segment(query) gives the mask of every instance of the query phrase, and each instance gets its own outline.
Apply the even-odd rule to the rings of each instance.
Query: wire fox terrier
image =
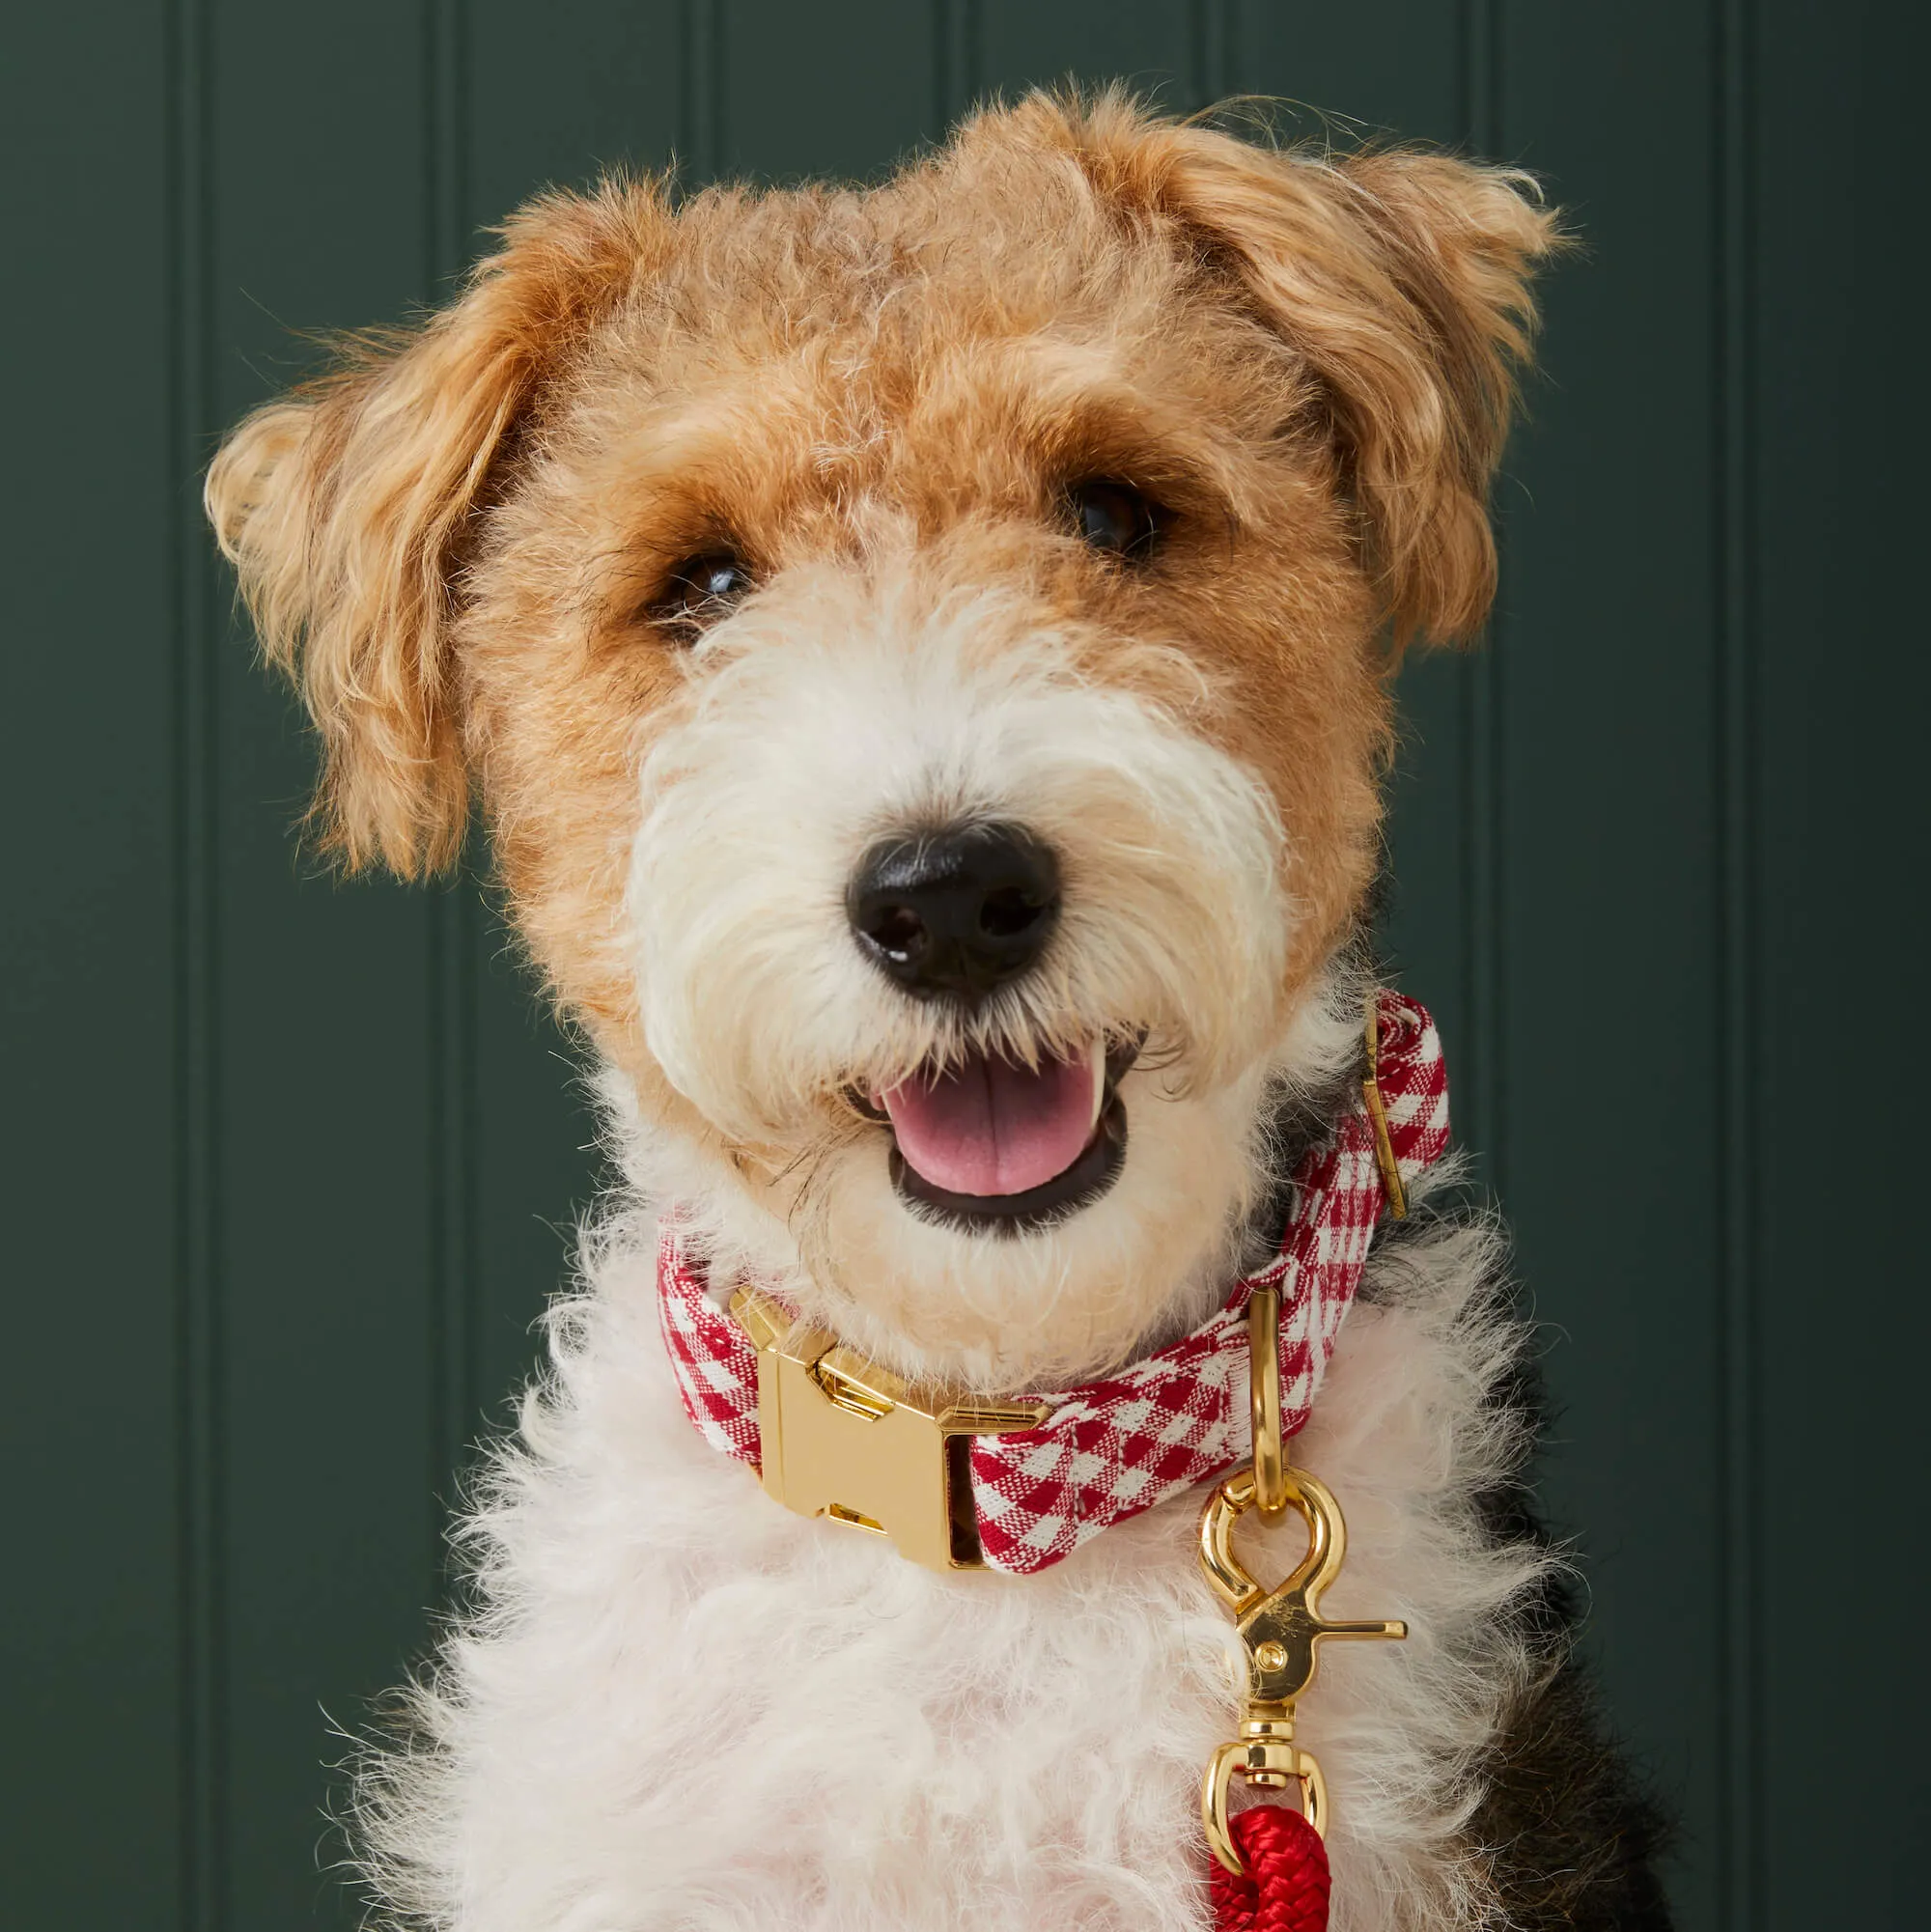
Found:
[[[1362,951],[1399,649],[1476,630],[1497,574],[1485,500],[1533,318],[1525,281],[1557,236],[1524,177],[1424,152],[1280,153],[1107,96],[994,107],[874,188],[710,189],[677,205],[656,181],[536,198],[448,309],[242,423],[217,457],[207,497],[270,658],[299,683],[322,743],[318,820],[344,860],[418,876],[455,857],[475,797],[521,940],[595,1059],[626,1187],[584,1236],[581,1285],[550,1316],[551,1360],[462,1521],[474,1595],[356,1787],[358,1856],[381,1912],[456,1932],[637,1932],[640,1927],[1201,1927],[1212,1922],[1199,1777],[1239,1718],[1245,1659],[1195,1558],[1201,1486],[1251,1453],[1238,1317],[1257,1283],[1276,1295],[1292,1454],[1346,1505],[1353,1542],[1335,1610],[1406,1621],[1407,1642],[1332,1651],[1300,1722],[1324,1773],[1334,1928],[1663,1926],[1648,1811],[1614,1760],[1565,1650],[1565,1593],[1516,1474],[1533,1427],[1494,1232],[1361,1112],[1364,1000],[1394,1054],[1433,1040],[1419,1008],[1373,990]],[[1408,1216],[1313,1227],[1309,1175],[1345,1167],[1366,1184],[1406,1186]]]

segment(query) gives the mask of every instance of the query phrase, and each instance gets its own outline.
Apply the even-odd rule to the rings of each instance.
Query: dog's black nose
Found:
[[[1018,825],[982,823],[878,843],[862,859],[848,889],[848,913],[859,945],[900,985],[920,997],[946,994],[977,1000],[1023,971],[1038,959],[1054,926],[1060,903],[1058,867],[1051,850]]]

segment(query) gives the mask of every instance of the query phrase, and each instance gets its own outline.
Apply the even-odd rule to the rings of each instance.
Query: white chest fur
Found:
[[[1237,1715],[1232,1631],[1197,1577],[1191,1499],[1116,1526],[1038,1578],[934,1577],[861,1533],[793,1517],[765,1498],[748,1470],[702,1444],[679,1406],[656,1325],[653,1225],[641,1213],[599,1244],[589,1295],[559,1315],[555,1386],[527,1406],[523,1442],[505,1454],[473,1522],[484,1608],[449,1643],[411,1748],[372,1757],[362,1788],[365,1835],[385,1899],[454,1932],[630,1932],[677,1927],[913,1932],[1077,1926],[1190,1932],[1206,1923],[1197,1778]],[[1331,1484],[1350,1517],[1349,1566],[1327,1599],[1331,1615],[1406,1617],[1408,1643],[1333,1649],[1302,1711],[1301,1737],[1325,1764],[1332,1800],[1333,1931],[1478,1924],[1490,1904],[1481,1865],[1459,1834],[1478,1791],[1471,1770],[1530,1666],[1503,1613],[1537,1559],[1486,1546],[1471,1502],[1515,1454],[1515,1424],[1484,1399],[1520,1335],[1488,1296],[1489,1244],[1477,1231],[1441,1228],[1370,1262],[1371,1302],[1350,1315],[1299,1458]],[[1255,1545],[1256,1574],[1279,1575],[1300,1552]]]

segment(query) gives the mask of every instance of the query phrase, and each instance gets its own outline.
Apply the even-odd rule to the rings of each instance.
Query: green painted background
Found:
[[[440,1583],[442,1509],[466,1446],[501,1415],[594,1169],[566,1050],[534,1008],[476,891],[335,885],[296,857],[290,834],[310,767],[298,720],[252,664],[198,519],[194,481],[217,431],[304,367],[303,331],[393,319],[434,297],[490,222],[540,182],[679,151],[694,175],[876,169],[984,90],[1074,72],[1140,76],[1178,107],[1254,89],[1541,169],[1589,244],[1550,285],[1545,378],[1502,488],[1506,579],[1488,654],[1413,667],[1389,944],[1447,1034],[1461,1123],[1514,1220],[1561,1412],[1545,1466],[1550,1507],[1582,1531],[1594,1635],[1617,1721],[1685,1818],[1675,1889],[1689,1928],[1917,1927],[1926,1811],[1919,1475],[1927,1350],[1920,1194],[1925,839],[1925,231],[1917,140],[1931,29],[1904,0],[1409,0],[1063,5],[1057,0],[334,1],[123,2],[12,11],[0,78],[8,241],[0,760],[4,1295],[0,1924],[75,1932],[266,1932],[351,1923],[322,1816],[337,1738],[418,1646]]]

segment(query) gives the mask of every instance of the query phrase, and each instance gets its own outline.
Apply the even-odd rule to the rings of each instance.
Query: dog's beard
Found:
[[[770,1185],[723,1180],[782,1220],[792,1292],[858,1345],[897,1364],[996,1387],[1119,1359],[1172,1304],[1223,1279],[1265,1159],[1256,1126],[1284,1026],[1278,994],[1292,919],[1278,817],[1265,786],[1188,722],[1216,700],[1174,652],[1043,627],[994,593],[921,600],[912,581],[829,569],[797,577],[712,633],[693,658],[690,687],[645,755],[629,900],[646,1045],[670,1080]],[[928,1212],[892,1182],[893,1129],[871,1104],[996,1069],[1091,1068],[1110,1051],[1116,1068],[1127,1150],[1114,1185],[1058,1219],[1013,1236]],[[874,840],[965,821],[1014,822],[1056,851],[1065,885],[1058,926],[1037,965],[977,1006],[910,997],[861,953],[846,917],[847,880]],[[950,1158],[906,1120],[902,1158],[938,1169]],[[744,1237],[741,1199],[714,1217]],[[1057,1152],[1078,1152],[1069,1124],[1058,1123]],[[951,1178],[976,1171],[955,1146]],[[746,1242],[770,1267],[777,1244]],[[1077,667],[1105,663],[1104,683]]]

